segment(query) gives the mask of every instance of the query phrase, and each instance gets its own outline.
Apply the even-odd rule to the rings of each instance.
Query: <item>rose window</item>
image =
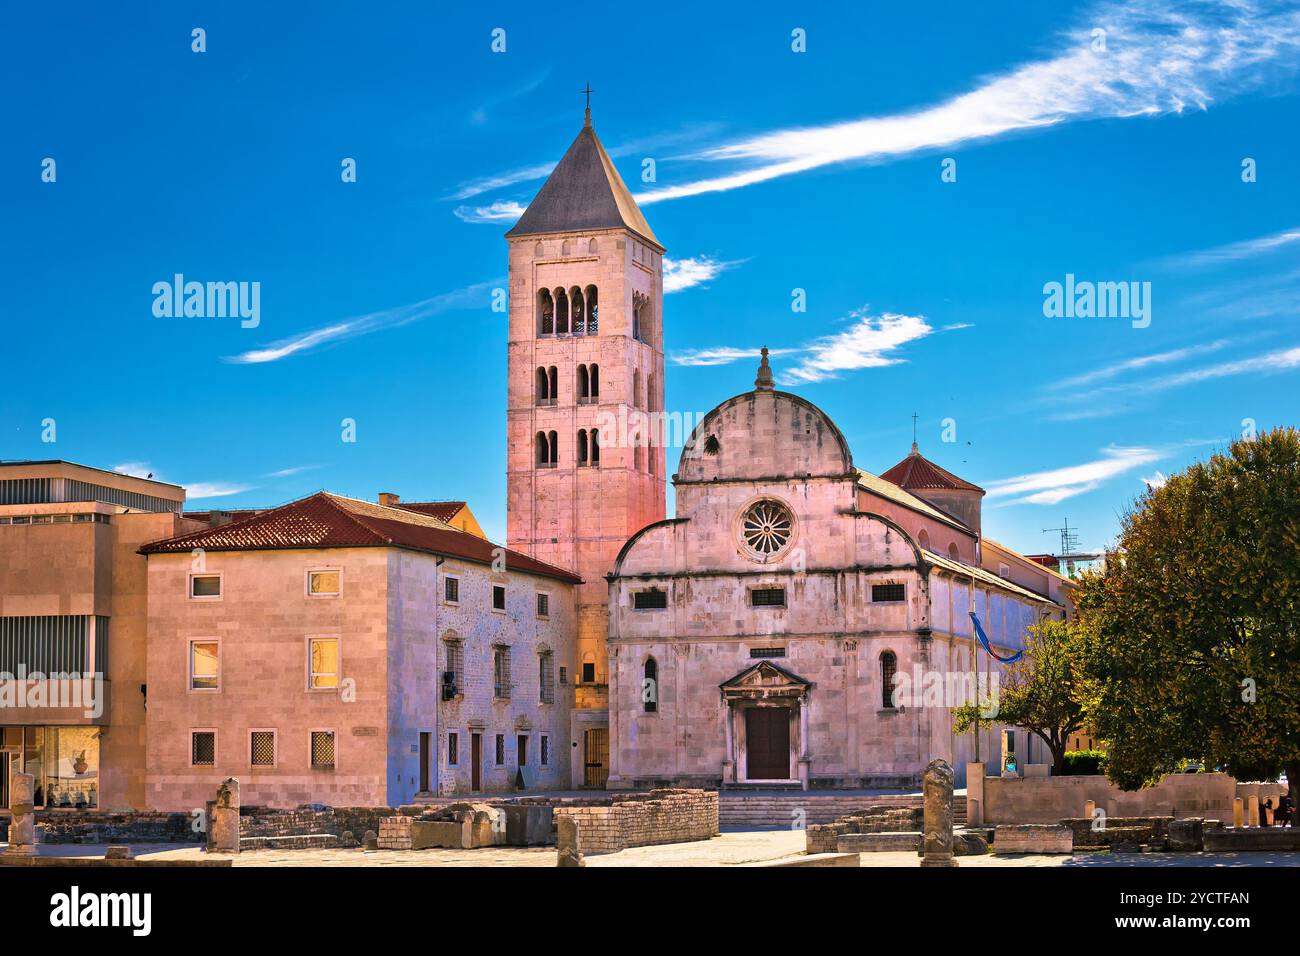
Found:
[[[760,501],[754,505],[745,513],[741,523],[741,535],[746,546],[758,555],[766,557],[778,553],[789,541],[792,534],[793,520],[789,511],[782,505],[773,501]]]

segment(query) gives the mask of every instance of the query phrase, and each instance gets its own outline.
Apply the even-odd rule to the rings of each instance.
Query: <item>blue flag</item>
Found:
[[[1018,651],[1009,657],[1002,657],[992,650],[990,643],[980,624],[977,615],[973,612],[968,612],[973,624],[977,638],[988,654],[995,659],[1004,663],[1015,663],[1024,657],[1024,650]]]

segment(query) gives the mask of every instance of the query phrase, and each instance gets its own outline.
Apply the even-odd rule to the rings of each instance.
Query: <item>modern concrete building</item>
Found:
[[[283,807],[316,802],[337,806],[395,806],[436,794],[509,791],[519,782],[531,789],[565,788],[570,780],[568,742],[576,575],[493,543],[386,495],[384,505],[321,493],[235,521],[148,544],[148,750],[145,775],[148,806],[154,809],[199,809],[224,777],[239,777],[243,803]]]
[[[136,552],[144,543],[198,526],[181,517],[185,494],[181,487],[60,461],[0,462],[0,809],[7,807],[10,772],[15,769],[34,774],[37,808],[144,808],[145,719],[147,698],[146,647],[146,560]]]

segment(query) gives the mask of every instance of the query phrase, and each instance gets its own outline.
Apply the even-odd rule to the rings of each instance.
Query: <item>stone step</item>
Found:
[[[339,837],[333,834],[305,834],[307,835],[252,837],[240,837],[240,851],[264,849],[282,850],[303,849],[328,849],[340,846]]]

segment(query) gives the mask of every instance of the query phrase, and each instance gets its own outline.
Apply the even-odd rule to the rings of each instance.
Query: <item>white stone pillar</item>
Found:
[[[722,769],[722,779],[724,784],[736,782],[733,722],[734,716],[734,707],[724,697],[723,704],[725,709],[724,714],[724,728],[725,742],[724,759]]]
[[[799,774],[803,790],[809,790],[810,762],[809,729],[810,723],[810,693],[806,693],[800,701],[800,735]]]

